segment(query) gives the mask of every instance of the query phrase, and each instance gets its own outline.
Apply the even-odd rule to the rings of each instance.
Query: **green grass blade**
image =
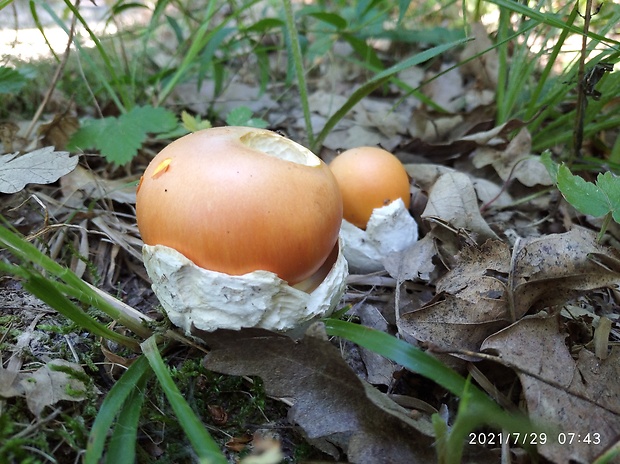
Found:
[[[130,392],[120,412],[111,438],[106,453],[106,464],[132,464],[136,462],[136,449],[139,421],[145,398],[144,389],[146,382],[147,376],[143,375],[139,380],[135,387]]]
[[[466,38],[449,43],[437,46],[409,58],[379,73],[355,90],[349,98],[327,121],[324,127],[311,146],[311,150],[316,153],[320,148],[323,142],[339,121],[356,105],[364,98],[376,89],[388,81],[396,74],[408,68],[419,64],[429,60],[457,46],[461,45],[470,40]]]
[[[28,280],[23,283],[23,287],[29,292],[47,304],[51,307],[83,328],[94,334],[136,350],[138,349],[138,341],[130,337],[118,333],[111,330],[84,312],[77,306],[57,290],[55,286],[39,273],[35,271],[30,271]]]
[[[291,0],[283,0],[283,4],[285,16],[286,29],[290,45],[290,49],[297,81],[306,129],[306,133],[308,140],[309,147],[316,147],[316,142],[314,139],[314,133],[311,118],[305,72],[297,28],[296,28],[294,15]]]
[[[344,338],[392,360],[408,369],[432,380],[457,396],[461,396],[465,389],[466,380],[453,370],[449,368],[435,358],[418,348],[385,333],[356,324],[328,318],[325,322],[328,334]],[[480,392],[481,396],[487,397]]]
[[[581,35],[584,34],[583,30],[562,20],[560,15],[540,12],[521,3],[515,2],[511,0],[486,0],[502,8],[532,19],[537,22],[545,24],[549,26]],[[620,42],[616,40],[588,31],[587,36],[592,39],[595,39],[601,42],[618,46]]]
[[[96,307],[118,322],[142,337],[149,337],[152,332],[139,321],[125,314],[94,291],[90,286],[71,271],[47,256],[33,245],[23,238],[12,232],[7,228],[0,225],[0,247],[4,246],[11,253],[23,262],[32,264],[39,267],[52,277],[64,281],[71,290],[62,292],[78,299],[82,302]],[[0,222],[7,224],[6,220],[0,215]],[[57,283],[48,282],[58,290]]]
[[[186,74],[188,70],[193,64],[196,58],[200,52],[209,41],[211,36],[221,29],[226,24],[226,20],[216,27],[211,27],[211,20],[216,12],[217,1],[213,0],[209,0],[207,10],[203,23],[193,36],[189,50],[185,54],[181,63],[167,83],[158,97],[156,106],[161,105],[169,96],[180,81]]]
[[[46,33],[37,11],[35,2],[30,2],[30,13],[33,20],[36,26],[43,38],[50,52],[54,58],[56,62],[60,62],[60,59],[57,54],[53,47],[49,41]]]
[[[430,379],[452,393],[460,397],[466,396],[470,401],[469,408],[474,411],[476,416],[484,417],[486,423],[497,427],[521,432],[534,430],[533,426],[527,418],[519,414],[511,414],[504,411],[484,393],[473,385],[468,385],[467,380],[435,358],[416,347],[408,343],[383,332],[356,324],[334,319],[325,319],[325,325],[328,334],[346,339],[396,362],[411,371]]]
[[[133,363],[109,391],[102,404],[90,432],[86,452],[84,456],[84,464],[98,464],[103,454],[108,433],[112,426],[117,415],[132,393],[136,391],[153,374],[146,357],[140,356]]]
[[[148,360],[158,380],[161,387],[174,411],[177,418],[199,459],[203,460],[202,462],[213,464],[226,464],[227,462],[220,449],[200,420],[196,415],[182,395],[178,388],[175,384],[159,352],[155,336],[152,336],[142,343],[141,346],[144,354]]]
[[[90,27],[75,5],[69,0],[65,0],[64,2],[66,6],[73,14],[87,32],[90,38],[93,42],[99,54],[103,60],[106,68],[113,81],[118,84],[119,80],[115,67],[113,63],[100,40]],[[133,103],[129,101],[122,86],[118,85],[117,90],[121,92],[121,98],[126,105]],[[124,111],[127,107],[120,107],[119,110]]]
[[[106,63],[106,69],[111,72],[112,79],[96,64],[88,52],[82,47],[78,38],[74,36],[73,41],[82,59],[97,72],[96,73],[100,85],[105,88],[108,94],[118,109],[124,113],[126,110],[121,100],[122,94],[120,98],[116,91],[112,86],[110,82],[115,83],[118,87],[118,83],[116,74],[110,60],[103,47],[97,49],[100,53],[102,50],[110,64]],[[58,26],[68,35],[70,32],[63,21],[54,11],[48,3],[43,3],[42,6]]]

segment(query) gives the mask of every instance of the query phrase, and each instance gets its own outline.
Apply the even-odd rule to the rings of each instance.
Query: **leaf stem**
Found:
[[[290,42],[290,48],[298,84],[298,88],[303,112],[309,146],[313,152],[318,148],[316,145],[309,104],[308,97],[307,83],[305,77],[305,72],[299,39],[295,21],[291,0],[283,0],[286,27]]]

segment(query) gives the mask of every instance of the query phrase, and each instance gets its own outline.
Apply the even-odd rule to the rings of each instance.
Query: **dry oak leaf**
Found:
[[[458,349],[477,350],[484,339],[493,333],[507,326],[511,321],[505,291],[510,265],[510,249],[505,243],[495,240],[489,240],[480,246],[464,248],[459,254],[453,268],[436,282],[437,297],[420,309],[400,315],[397,324],[400,334],[409,342],[421,341],[444,350]]]
[[[263,379],[266,393],[275,397],[290,399],[293,405],[289,411],[289,420],[301,427],[310,441],[321,446],[322,450],[338,457],[340,448],[344,450],[350,463],[375,464],[380,462],[427,463],[435,459],[432,444],[432,426],[428,418],[412,419],[406,411],[373,387],[360,380],[342,358],[337,348],[328,341],[321,324],[317,323],[309,329],[320,336],[306,336],[297,342],[287,336],[260,329],[244,329],[239,331],[219,330],[204,336],[205,341],[213,350],[203,359],[206,369],[230,375],[258,376]]]
[[[38,184],[48,184],[54,182],[64,175],[72,171],[76,166],[78,162],[78,156],[71,157],[69,152],[60,151],[56,152],[53,147],[45,147],[20,156],[17,153],[0,156],[0,192],[9,194],[18,192],[23,189],[26,185],[31,183]]]
[[[35,416],[40,416],[45,407],[53,405],[62,400],[75,401],[81,401],[86,398],[87,388],[82,379],[86,375],[80,365],[62,360],[57,359],[51,361],[32,373],[14,372],[3,368],[0,364],[0,397],[6,397],[21,396],[25,397],[29,409]]]
[[[479,148],[474,152],[472,162],[477,169],[491,164],[502,180],[507,181],[514,178],[526,186],[531,187],[537,185],[553,186],[553,182],[544,165],[539,160],[539,156],[531,156],[531,136],[529,132],[526,128],[522,128],[518,133],[510,142],[506,148],[502,150],[488,146],[484,146]]]
[[[528,316],[485,340],[482,345],[482,350],[498,355],[501,363],[515,370],[521,382],[530,417],[545,426],[551,426],[552,430],[547,433],[547,444],[538,444],[538,452],[551,461],[560,464],[571,462],[590,463],[607,447],[616,441],[620,431],[620,348],[615,346],[605,360],[598,359],[587,349],[581,349],[577,362],[573,359],[565,343],[565,335],[560,332],[558,317]],[[568,444],[573,432],[572,443]]]
[[[511,275],[509,284],[514,298],[515,319],[518,319],[528,312],[535,304],[541,307],[564,303],[579,292],[617,285],[620,273],[600,265],[590,257],[596,254],[614,256],[615,252],[597,243],[595,233],[586,229],[577,227],[568,232],[560,234],[551,234],[540,237],[525,239],[516,244],[513,253]]]
[[[479,208],[477,196],[471,178],[465,174],[457,172],[448,172],[439,176],[430,190],[427,205],[421,217],[427,219],[438,219],[447,223],[456,229],[464,229],[471,232],[483,241],[489,238],[498,238],[481,215]]]
[[[39,126],[37,133],[43,137],[41,141],[43,145],[50,145],[60,150],[64,149],[72,135],[79,129],[79,121],[76,117],[66,114],[56,114],[51,122]]]

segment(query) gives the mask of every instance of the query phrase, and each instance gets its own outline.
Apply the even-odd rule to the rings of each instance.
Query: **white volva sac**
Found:
[[[256,271],[238,276],[234,276],[201,268],[175,250],[161,245],[144,245],[143,250],[144,263],[152,283],[152,287],[171,322],[190,335],[196,329],[204,331],[213,331],[217,329],[237,329],[255,327],[278,331],[288,331],[304,326],[314,319],[330,315],[343,295],[348,268],[347,263],[341,250],[334,265],[321,284],[311,294],[294,288],[275,274],[267,271]]]
[[[391,253],[401,251],[409,247],[418,240],[418,226],[401,199],[397,199],[388,205],[375,209],[372,214],[365,231],[343,219],[340,235],[343,243],[343,252],[352,271],[360,273],[368,273],[383,270],[382,259]]]

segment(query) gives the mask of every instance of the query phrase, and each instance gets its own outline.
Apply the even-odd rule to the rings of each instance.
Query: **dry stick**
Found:
[[[585,64],[587,49],[587,43],[592,7],[592,0],[587,0],[584,18],[584,23],[582,39],[582,44],[579,62],[577,81],[577,95],[575,128],[573,134],[573,143],[574,155],[573,159],[578,159],[580,158],[583,141],[584,125],[585,111],[587,104],[587,99],[584,86],[585,70]]]
[[[63,55],[62,59],[57,68],[42,102],[38,108],[24,136],[25,139],[28,140],[37,122],[40,118],[44,110],[51,98],[52,94],[68,60],[75,31],[77,19],[74,14],[72,19],[67,45]],[[75,3],[79,5],[79,0]]]

